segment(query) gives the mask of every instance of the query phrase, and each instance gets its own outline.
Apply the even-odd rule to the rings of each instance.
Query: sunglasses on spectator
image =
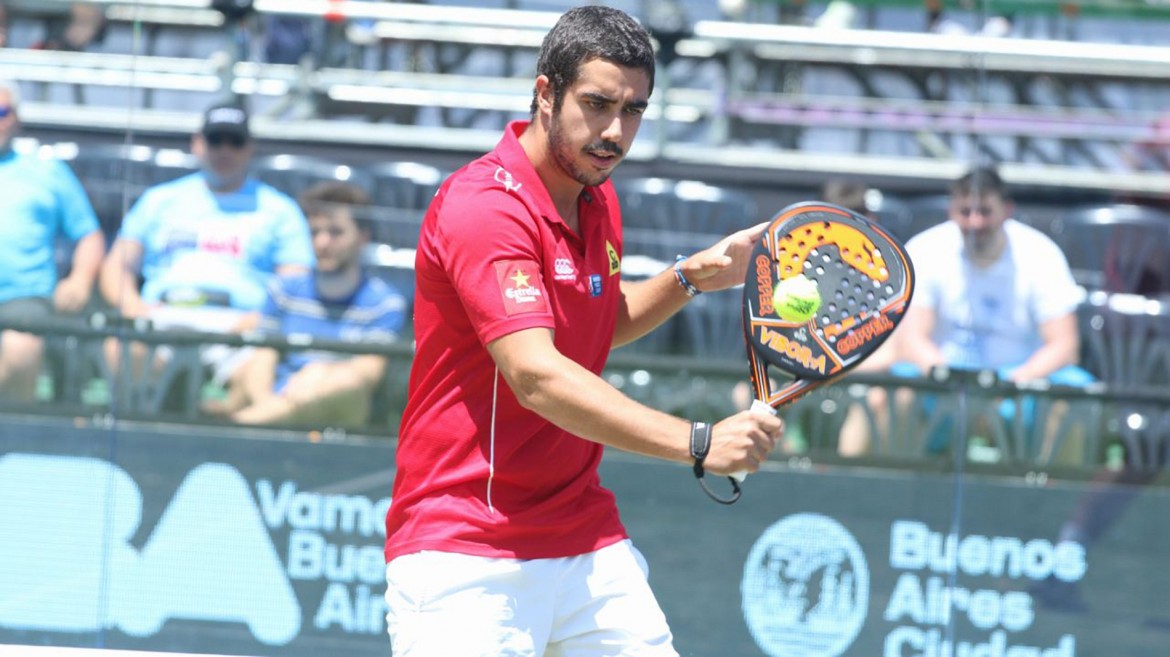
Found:
[[[237,135],[212,134],[205,137],[207,143],[212,147],[218,147],[228,145],[236,149],[243,148],[247,142],[247,138]]]
[[[0,106],[0,119],[7,118],[13,112],[13,108],[10,106]]]

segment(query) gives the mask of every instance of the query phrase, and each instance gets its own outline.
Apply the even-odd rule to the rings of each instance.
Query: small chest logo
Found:
[[[498,167],[495,172],[494,177],[496,181],[502,184],[507,191],[519,191],[522,185],[522,183],[515,182],[512,174],[502,167]]]
[[[620,273],[621,269],[621,260],[614,246],[607,240],[606,243],[606,250],[609,262],[609,275]]]
[[[554,261],[554,278],[558,281],[574,281],[577,277],[577,273],[570,258],[556,258]]]

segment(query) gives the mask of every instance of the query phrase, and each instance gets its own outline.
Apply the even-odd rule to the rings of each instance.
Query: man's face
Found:
[[[213,187],[220,188],[232,188],[242,183],[247,174],[254,148],[252,140],[233,134],[213,133],[209,135],[198,134],[193,138],[192,149],[202,164],[205,172],[210,179]]]
[[[338,206],[327,211],[314,214],[308,218],[318,271],[333,273],[357,266],[360,262],[361,251],[367,240],[355,221],[350,208],[343,206]]]
[[[549,131],[549,149],[561,169],[571,178],[584,186],[596,186],[608,179],[633,142],[647,104],[650,91],[649,78],[645,71],[620,66],[602,59],[594,59],[581,66],[579,79],[565,92],[560,108],[553,106]]]
[[[18,121],[16,113],[16,109],[12,104],[11,94],[6,90],[0,88],[0,124],[0,152],[7,150],[11,141],[18,129]]]
[[[1012,204],[1005,200],[999,193],[989,192],[981,194],[954,194],[951,199],[949,210],[949,218],[959,226],[963,234],[965,245],[971,254],[977,256],[995,256],[1001,244],[1003,224],[1012,212]]]

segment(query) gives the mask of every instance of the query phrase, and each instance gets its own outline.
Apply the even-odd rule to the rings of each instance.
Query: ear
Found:
[[[547,112],[551,114],[554,104],[554,92],[550,79],[545,75],[538,75],[535,81],[535,86],[538,110],[543,113]]]
[[[202,158],[206,149],[206,143],[201,133],[194,133],[191,138],[190,147],[191,153],[198,158]]]

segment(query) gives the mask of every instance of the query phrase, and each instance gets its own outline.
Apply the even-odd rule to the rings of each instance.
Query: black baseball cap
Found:
[[[250,132],[248,123],[249,119],[246,110],[236,105],[217,105],[209,108],[205,113],[201,133],[208,137],[215,135],[235,136],[245,140],[250,138]]]

